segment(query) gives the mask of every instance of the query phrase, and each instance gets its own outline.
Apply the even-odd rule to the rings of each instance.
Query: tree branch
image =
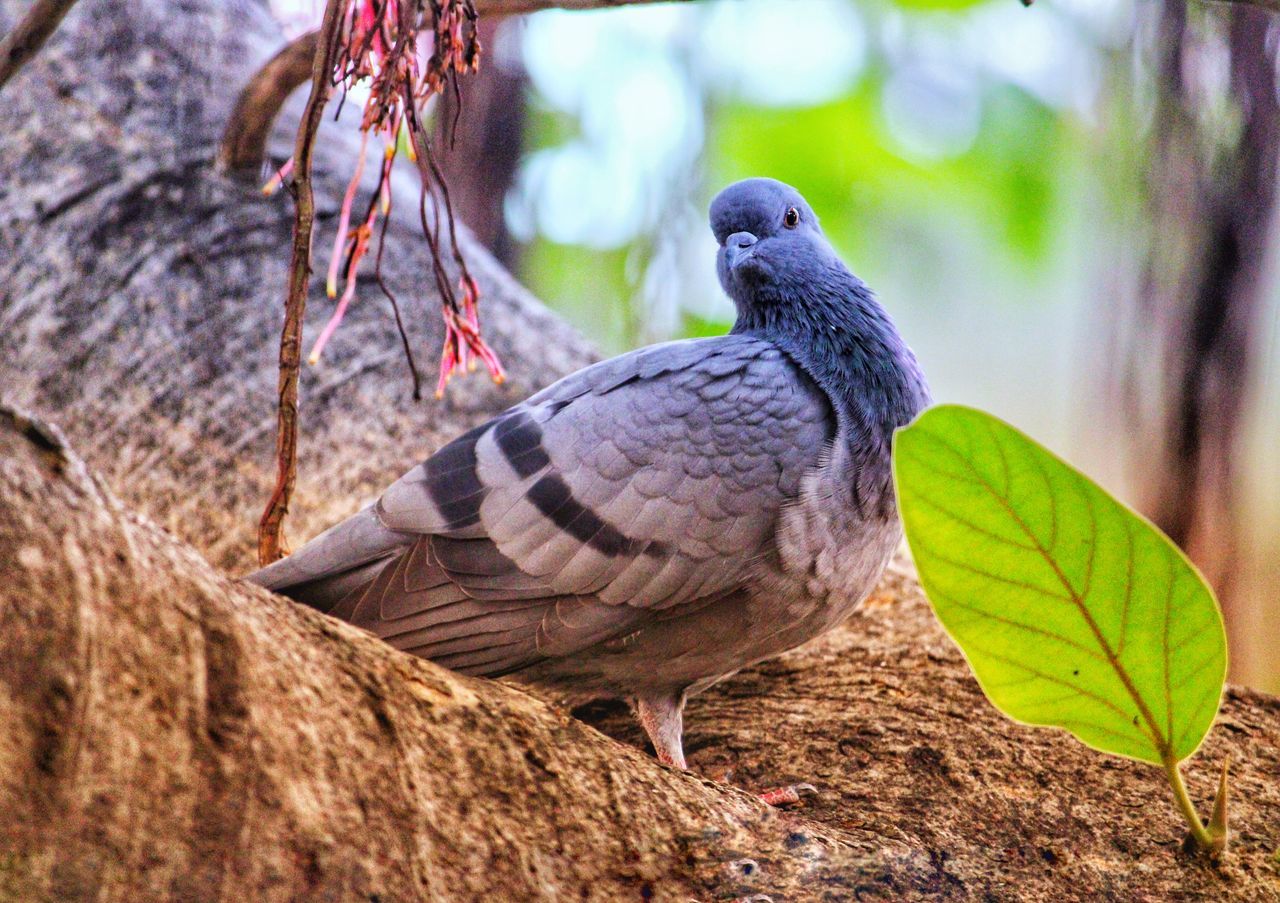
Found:
[[[265,146],[272,124],[289,95],[311,75],[316,53],[318,31],[309,31],[286,45],[266,63],[242,91],[233,110],[219,147],[217,163],[224,170],[257,173],[265,156]]]
[[[304,83],[311,71],[309,64],[313,55],[317,32],[312,31],[294,39],[256,73],[241,92],[220,142],[218,163],[229,171],[256,172],[265,158],[265,145],[271,126],[288,96]],[[480,16],[499,17],[554,8],[577,10],[610,8],[658,2],[664,0],[477,0],[476,5]]]
[[[276,483],[259,525],[259,563],[266,565],[287,554],[283,534],[283,524],[296,481],[298,384],[301,359],[302,324],[311,272],[310,260],[314,215],[314,203],[311,176],[315,138],[331,88],[332,59],[334,54],[345,0],[328,0],[312,62],[312,88],[298,131],[294,154],[295,170],[292,188],[295,199],[295,219],[284,324],[280,341],[276,459],[277,471]]]
[[[0,89],[37,52],[56,28],[71,7],[75,5],[76,0],[37,0],[17,26],[0,40]]]

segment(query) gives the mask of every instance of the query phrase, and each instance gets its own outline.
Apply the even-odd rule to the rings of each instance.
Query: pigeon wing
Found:
[[[417,537],[368,584],[344,598],[332,613],[372,630],[395,645],[461,670],[490,674],[513,670],[545,656],[565,655],[634,629],[655,611],[704,602],[737,590],[769,546],[781,506],[798,494],[802,476],[819,458],[835,431],[835,417],[823,392],[773,344],[743,335],[656,345],[579,371],[449,444],[391,486],[373,509],[382,525],[395,535]]]

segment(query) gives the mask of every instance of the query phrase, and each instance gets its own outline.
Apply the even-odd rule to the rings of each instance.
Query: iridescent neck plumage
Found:
[[[739,316],[733,332],[760,336],[779,346],[814,379],[830,398],[855,462],[866,463],[867,457],[886,458],[894,430],[910,422],[929,401],[928,388],[915,356],[903,341],[894,324],[867,286],[838,262],[831,263],[798,288],[794,297],[773,296],[768,288],[759,288],[747,304],[739,302]]]

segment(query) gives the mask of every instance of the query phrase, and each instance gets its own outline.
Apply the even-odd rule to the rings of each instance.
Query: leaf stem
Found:
[[[1212,854],[1215,848],[1214,839],[1200,818],[1190,798],[1177,761],[1167,752],[1163,758],[1164,768],[1178,806],[1189,827],[1191,835],[1202,850]]]

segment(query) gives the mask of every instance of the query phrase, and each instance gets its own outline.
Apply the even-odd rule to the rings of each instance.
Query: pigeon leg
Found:
[[[675,695],[640,697],[636,699],[636,713],[639,721],[653,745],[659,761],[683,770],[687,768],[682,748],[682,715],[685,699],[683,692]]]
[[[676,695],[666,695],[637,697],[635,701],[635,711],[639,721],[650,740],[660,762],[685,770],[687,769],[682,747],[682,716],[685,699],[684,693]],[[806,795],[816,795],[817,791],[812,784],[802,783],[773,789],[757,794],[758,798],[767,804],[775,807],[798,803]]]

